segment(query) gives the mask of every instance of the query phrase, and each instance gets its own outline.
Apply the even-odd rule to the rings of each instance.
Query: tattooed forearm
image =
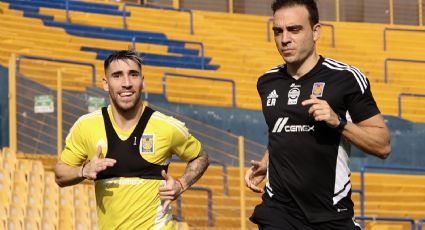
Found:
[[[201,177],[208,167],[209,165],[209,158],[206,152],[202,150],[197,158],[196,158],[189,162],[182,177],[182,178],[186,183],[186,188],[190,187],[193,184]]]

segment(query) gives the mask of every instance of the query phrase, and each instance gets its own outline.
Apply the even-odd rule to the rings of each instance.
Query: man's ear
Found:
[[[313,39],[316,43],[317,41],[320,37],[321,31],[321,25],[320,23],[316,23],[318,24],[314,25],[313,30]]]
[[[105,75],[102,80],[102,84],[104,91],[108,92],[109,90],[108,81],[107,83],[107,78]]]

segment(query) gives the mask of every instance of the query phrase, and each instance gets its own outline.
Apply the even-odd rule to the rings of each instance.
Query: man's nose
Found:
[[[291,39],[290,35],[287,31],[283,31],[282,33],[281,42],[283,46],[284,46],[288,45],[291,41]]]
[[[131,79],[130,81],[130,76],[127,75],[123,77],[122,80],[122,86],[127,88],[132,86]]]

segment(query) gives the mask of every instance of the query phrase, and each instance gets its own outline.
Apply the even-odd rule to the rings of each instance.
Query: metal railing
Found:
[[[334,25],[327,23],[319,23],[323,26],[326,27],[330,27],[331,29],[331,44],[332,48],[335,48],[335,30]],[[271,23],[273,22],[273,18],[269,18],[267,22],[267,41],[270,42],[271,40],[271,30],[270,32]]]
[[[208,200],[208,227],[212,227],[213,225],[213,221],[212,202],[212,191],[210,188],[202,186],[191,186],[193,187],[189,187],[188,190],[203,191],[207,192]],[[181,197],[180,195],[177,199],[177,219],[181,221],[182,219],[182,210]]]
[[[412,218],[407,218],[389,217],[382,217],[368,216],[365,216],[361,217],[355,217],[355,219],[358,219],[364,221],[364,220],[377,221],[383,221],[400,222],[409,222],[411,226],[411,230],[415,230],[416,224],[414,219]],[[364,226],[361,227],[364,229]]]
[[[267,22],[267,41],[270,42],[271,40],[271,38],[270,33],[271,35],[270,29],[271,25],[269,25],[273,22],[273,18],[269,18]]]
[[[66,18],[66,24],[70,24],[69,8],[69,0],[66,0],[65,3]]]
[[[412,167],[402,166],[385,166],[369,165],[365,165],[361,167],[360,174],[360,190],[355,191],[360,193],[360,209],[361,214],[359,218],[367,218],[364,216],[365,210],[365,205],[364,207],[365,199],[365,174],[368,169],[382,170],[403,171],[404,171],[425,172],[425,168]],[[386,217],[374,217],[381,219],[381,220]],[[362,227],[364,227],[364,223],[362,223]],[[406,218],[410,221],[411,218]],[[404,218],[399,218],[402,219]],[[414,219],[413,222],[414,224]]]
[[[139,0],[140,4],[134,6],[143,7],[157,8],[169,10],[184,11],[190,12],[191,20],[191,31],[193,31],[192,14],[191,9],[183,9],[178,7],[181,5],[180,0],[174,0],[167,4],[171,6],[159,5],[148,4],[143,0]],[[394,24],[394,5],[393,0],[388,0],[388,7],[383,4],[381,10],[388,10],[388,20],[390,25]],[[417,0],[417,13],[418,17],[417,18],[419,26],[423,26],[423,0]],[[335,21],[341,21],[341,7],[340,0],[335,0]],[[234,0],[228,0],[227,9],[228,13],[233,13]],[[128,6],[132,3],[127,3]],[[67,5],[68,0],[66,2]]]
[[[425,30],[414,29],[398,28],[391,28],[385,27],[383,31],[383,47],[385,52],[387,49],[387,31],[398,31],[415,32],[425,32]]]
[[[326,27],[330,27],[331,29],[331,44],[332,48],[335,48],[335,30],[334,25],[326,23],[321,23],[322,26]]]
[[[392,61],[401,62],[418,63],[425,63],[425,60],[414,59],[410,59],[392,58],[385,58],[384,63],[384,83],[388,83],[388,62]]]
[[[425,97],[425,94],[408,93],[400,93],[398,96],[398,117],[402,118],[402,97],[408,97],[406,96],[413,97]]]
[[[70,0],[65,0],[65,14],[66,24],[70,24],[71,20],[70,22],[70,17],[69,13],[70,9],[69,4]],[[125,11],[125,8],[123,8],[123,17],[126,17],[128,12]],[[125,7],[125,4],[124,5]]]
[[[364,190],[360,189],[352,189],[352,193],[359,193],[360,195],[360,217],[362,217],[363,218],[365,214],[364,213],[364,202],[362,202],[362,198],[364,195]],[[361,223],[360,223],[362,227],[363,230],[364,228],[364,220],[361,219]]]
[[[23,59],[39,60],[53,62],[66,63],[70,64],[83,65],[88,66],[92,68],[92,85],[93,87],[96,86],[96,67],[94,64],[87,62],[78,61],[67,59],[62,59],[45,57],[41,56],[21,55],[17,55],[16,58],[16,68],[17,74],[19,74],[20,62]]]
[[[127,25],[126,8],[128,6],[140,7],[151,8],[155,8],[165,10],[171,10],[176,11],[185,12],[189,13],[190,21],[190,34],[192,35],[194,34],[193,19],[193,14],[191,9],[180,8],[178,9],[172,7],[160,6],[149,5],[141,4],[143,5],[131,3],[124,3],[123,8],[123,29],[125,30],[127,29]]]
[[[231,79],[219,78],[210,77],[200,76],[189,75],[185,74],[171,73],[164,73],[163,77],[162,78],[163,94],[166,99],[167,99],[167,89],[166,80],[168,76],[183,77],[188,78],[201,79],[206,80],[219,81],[228,82],[232,84],[232,106],[235,107],[236,107],[236,88],[235,81]]]
[[[201,56],[201,69],[205,69],[205,51],[204,44],[201,42],[187,41],[177,40],[173,40],[171,41],[176,41],[184,43],[189,44],[199,45],[200,46]],[[136,48],[137,37],[135,36],[133,36],[132,39],[132,44],[133,48]],[[148,38],[146,39],[152,40],[152,38]]]
[[[422,230],[423,223],[425,222],[425,218],[423,219],[419,219],[418,224],[418,230]]]
[[[227,196],[229,195],[228,182],[228,174],[227,165],[223,162],[216,160],[210,160],[210,163],[222,166],[223,180],[223,191],[225,196]]]

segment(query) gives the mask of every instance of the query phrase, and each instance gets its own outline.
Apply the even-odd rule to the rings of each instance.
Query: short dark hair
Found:
[[[137,51],[133,49],[128,49],[130,50],[124,50],[116,51],[109,55],[107,59],[104,62],[104,69],[105,73],[109,66],[113,61],[121,60],[125,60],[128,59],[134,61],[138,66],[141,70],[142,63],[142,59]]]
[[[289,7],[297,5],[304,6],[307,8],[309,15],[309,20],[312,27],[318,23],[319,21],[319,15],[317,6],[315,0],[276,0],[272,3],[271,7],[273,11],[274,16],[275,12],[281,8],[285,7]]]

